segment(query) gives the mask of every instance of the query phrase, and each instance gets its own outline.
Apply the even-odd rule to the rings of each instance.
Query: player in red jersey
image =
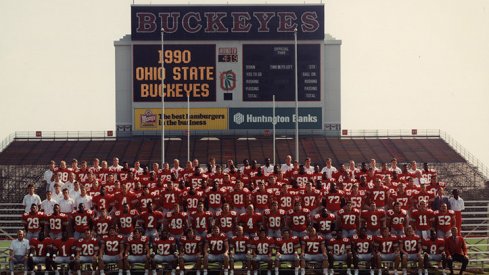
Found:
[[[163,208],[163,213],[167,213],[173,209],[175,203],[180,203],[182,194],[181,190],[175,187],[170,183],[172,182],[168,182],[164,184],[164,190],[160,193],[161,203],[160,203]]]
[[[332,274],[334,274],[334,270],[333,270],[335,262],[345,262],[347,266],[347,275],[351,275],[351,269],[352,259],[351,246],[350,239],[342,236],[341,230],[336,230],[336,237],[328,240],[328,249],[329,253],[328,257],[329,267]]]
[[[405,185],[405,190],[406,194],[410,197],[413,197],[419,192],[420,188],[414,184],[414,180],[411,176],[409,179],[408,177],[408,182],[406,186]]]
[[[103,185],[100,189],[100,193],[94,196],[92,200],[92,202],[93,206],[96,211],[101,211],[101,209],[110,209],[111,206],[113,202],[113,195],[109,194],[106,193],[106,189]]]
[[[113,224],[113,220],[112,216],[108,215],[107,209],[101,209],[101,213],[100,216],[96,217],[93,221],[94,233],[95,231],[97,238],[101,238],[108,235],[109,233],[109,229]]]
[[[176,240],[172,237],[168,235],[168,232],[164,230],[160,232],[159,236],[155,238],[153,245],[153,253],[155,254],[152,261],[152,269],[157,271],[158,265],[162,264],[168,264],[171,269],[171,274],[175,275],[175,271],[177,264],[177,258],[175,254],[177,250],[176,244]]]
[[[354,271],[354,275],[359,275],[359,268],[358,264],[361,262],[366,262],[368,267],[370,268],[370,275],[374,274],[375,263],[373,255],[373,240],[374,240],[373,236],[367,234],[366,230],[363,226],[359,231],[358,235],[354,235],[351,240],[353,263],[355,269]]]
[[[45,218],[44,235],[47,236],[49,235],[51,239],[59,239],[62,237],[62,233],[66,228],[68,225],[69,221],[68,216],[60,212],[60,206],[57,204],[55,204],[53,210],[53,214],[49,215]]]
[[[150,192],[149,186],[145,185],[147,186],[143,186],[143,190],[141,194],[138,197],[138,209],[141,209],[139,210],[144,211],[147,207],[148,202],[154,203],[153,204],[153,206],[157,206],[157,199],[156,201],[157,196],[153,193]]]
[[[279,208],[287,212],[291,211],[292,210],[294,201],[296,201],[298,197],[296,195],[292,194],[288,191],[289,189],[289,185],[284,183],[281,187],[279,192],[275,192],[274,194],[275,198],[279,203]]]
[[[385,227],[382,230],[382,236],[374,236],[374,244],[376,248],[377,253],[375,255],[376,262],[376,266],[378,270],[379,275],[383,274],[381,268],[382,267],[381,262],[383,261],[394,262],[395,272],[396,275],[399,268],[400,263],[401,259],[399,247],[398,242],[398,237],[390,234],[389,228]]]
[[[130,187],[127,183],[125,184],[121,184],[122,190],[114,195],[114,206],[116,210],[121,210],[123,205],[126,203],[132,208],[134,208],[138,202],[136,194],[132,191],[130,191]]]
[[[312,217],[312,222],[317,231],[318,235],[322,236],[323,238],[328,240],[332,238],[332,234],[335,224],[336,220],[336,216],[328,211],[325,207],[324,209],[320,210],[320,213],[316,214]]]
[[[300,260],[298,252],[300,247],[300,238],[290,235],[290,231],[285,228],[282,232],[281,236],[277,237],[275,240],[276,255],[275,258],[275,273],[278,274],[281,262],[290,262],[294,270],[294,274],[297,275],[299,274]]]
[[[224,271],[224,275],[228,275],[229,263],[229,246],[228,239],[226,235],[220,232],[219,227],[215,226],[212,229],[212,234],[207,235],[203,251],[203,264],[204,270],[203,274],[207,275],[207,271],[209,262],[215,262],[222,263]]]
[[[354,209],[351,202],[347,202],[344,208],[338,211],[337,216],[337,221],[338,229],[343,230],[341,235],[347,238],[351,237],[356,234],[356,231],[359,226],[360,215],[360,211],[358,209]]]
[[[212,225],[212,213],[208,211],[205,211],[203,202],[199,202],[198,204],[197,211],[191,213],[190,218],[190,223],[195,230],[195,234],[201,237],[204,239]]]
[[[272,250],[274,247],[274,239],[268,236],[265,228],[260,228],[258,236],[256,236],[251,240],[250,244],[252,269],[254,270],[254,274],[257,275],[261,263],[267,263],[267,275],[271,275],[272,265]]]
[[[127,239],[131,234],[134,230],[139,214],[137,210],[133,209],[130,210],[129,206],[127,203],[122,206],[122,211],[116,211],[114,212],[115,222],[118,226],[119,230],[119,233],[125,237]]]
[[[288,213],[288,225],[291,230],[291,234],[300,238],[304,237],[307,233],[306,230],[310,223],[310,217],[309,219],[310,213],[308,209],[306,209],[302,208],[302,204],[301,201],[296,201],[294,204],[294,209]]]
[[[405,192],[405,188],[403,184],[399,184],[397,191],[391,194],[390,199],[390,204],[393,205],[397,202],[398,203],[400,203],[402,209],[408,211],[412,206],[412,197]]]
[[[37,265],[38,271],[41,271],[41,264],[45,264],[48,271],[52,271],[52,265],[48,258],[50,258],[50,255],[52,243],[52,239],[48,237],[49,238],[39,238],[41,239],[34,238],[29,241],[30,248],[30,252],[29,256],[27,260],[29,270],[34,271],[34,266]]]
[[[316,190],[313,186],[313,183],[310,181],[308,181],[305,186],[305,191],[301,194],[302,202],[303,207],[307,209],[312,213],[316,213],[318,209],[321,205],[321,201],[322,197],[320,191]]]
[[[305,275],[306,262],[313,261],[318,262],[322,262],[323,270],[323,275],[328,275],[328,260],[327,251],[325,245],[325,240],[321,236],[317,235],[315,228],[309,227],[307,235],[302,239],[301,248],[301,275]]]
[[[190,186],[188,190],[184,191],[182,194],[182,200],[184,203],[183,208],[187,213],[191,213],[197,210],[197,207],[200,202],[204,202],[204,193],[200,191],[195,190],[194,186]]]
[[[92,237],[91,231],[89,229],[84,232],[83,237],[77,241],[77,251],[75,259],[75,269],[78,273],[78,275],[81,275],[80,270],[82,264],[92,264],[92,270],[95,271],[98,265],[98,252],[99,248],[98,241]]]
[[[351,201],[352,205],[352,207],[358,209],[358,210],[362,210],[363,205],[365,202],[365,192],[360,193],[358,184],[353,184],[351,191],[346,193],[345,198],[346,201]]]
[[[262,213],[263,217],[263,223],[264,225],[267,229],[268,236],[270,236],[276,238],[280,236],[281,236],[281,230],[285,225],[285,216],[286,214],[284,210],[278,208],[278,203],[277,201],[273,201],[271,205],[272,205],[271,209],[267,209]]]
[[[414,201],[417,205],[420,201],[426,201],[427,203],[427,205],[432,205],[432,203],[435,197],[435,194],[432,192],[427,190],[426,185],[424,182],[421,182],[420,185],[420,190],[414,196]]]
[[[363,210],[360,217],[361,219],[361,223],[364,223],[366,228],[367,228],[367,234],[373,236],[381,235],[380,234],[380,230],[381,228],[386,226],[386,211],[383,209],[378,209],[376,206],[375,202],[370,203],[370,209],[368,210]]]
[[[451,237],[451,228],[455,226],[456,226],[455,213],[453,210],[448,210],[447,204],[443,203],[440,206],[440,210],[434,212],[434,216],[435,226],[437,231],[437,235],[440,239],[441,238]]]
[[[203,181],[207,179],[207,177],[206,175],[201,173],[201,169],[199,167],[195,167],[194,170],[193,174],[187,178],[187,179],[194,188],[196,189],[201,186]]]
[[[154,239],[157,234],[158,230],[158,229],[163,222],[163,220],[164,216],[162,212],[153,209],[153,204],[150,202],[148,202],[146,211],[142,212],[139,217],[139,220],[142,221],[143,228],[145,229],[145,236],[149,238],[150,242]]]
[[[179,240],[183,234],[185,229],[189,227],[188,220],[188,215],[186,212],[182,212],[179,204],[175,204],[172,212],[167,213],[164,219],[164,224],[163,228],[169,233],[172,238]]]
[[[26,235],[26,239],[30,240],[34,238],[38,239],[39,237],[39,232],[41,231],[41,227],[46,217],[43,212],[39,212],[37,204],[32,204],[31,206],[31,210],[29,213],[25,213],[22,215],[22,219],[24,227],[27,233]]]
[[[109,234],[102,237],[101,240],[101,244],[99,257],[100,261],[99,262],[99,266],[100,274],[102,275],[104,274],[105,264],[111,263],[113,264],[117,264],[118,270],[118,275],[122,275],[123,268],[124,252],[124,238],[122,235],[118,235],[114,226],[111,226],[109,230]]]
[[[378,208],[382,208],[386,206],[388,201],[389,201],[389,194],[390,196],[389,188],[383,185],[379,177],[374,180],[374,188],[370,189],[368,193],[368,198],[370,202],[375,202]]]
[[[246,207],[246,212],[242,214],[238,217],[238,224],[242,226],[243,226],[244,231],[245,235],[251,238],[257,235],[258,230],[260,227],[262,223],[262,216],[260,213],[256,213],[254,210],[254,206],[251,204]]]
[[[441,262],[442,269],[443,275],[447,275],[445,271],[446,265],[445,241],[443,238],[438,238],[436,232],[433,228],[430,233],[430,239],[422,240],[422,246],[424,253],[424,259],[425,275],[428,267],[430,266],[430,262],[433,261],[437,262]]]
[[[128,275],[130,275],[130,269],[132,269],[132,265],[137,264],[135,263],[144,264],[145,274],[148,274],[150,267],[150,261],[149,238],[142,235],[142,230],[144,229],[137,227],[134,232],[133,235],[129,236],[125,246],[125,269],[128,270]]]
[[[221,210],[227,193],[226,189],[220,187],[219,181],[215,180],[214,182],[213,180],[212,186],[206,194],[206,199],[209,211],[214,214],[215,214],[220,210]]]
[[[68,237],[68,232],[64,231],[62,238],[52,240],[52,253],[54,263],[53,264],[53,270],[57,271],[57,265],[63,265],[67,264],[70,271],[74,271],[74,262],[76,251],[77,245],[77,241],[72,237]]]
[[[231,211],[229,203],[224,203],[221,211],[220,209],[214,216],[214,219],[215,225],[219,227],[220,231],[224,234],[230,239],[234,236],[233,231],[237,223],[237,215],[235,211]]]
[[[407,211],[401,208],[401,203],[395,201],[393,209],[389,209],[387,212],[387,221],[388,226],[390,229],[392,234],[397,236],[399,237],[404,234],[404,229],[408,224],[408,220]]]
[[[85,205],[81,202],[78,206],[78,210],[73,212],[72,215],[72,225],[74,229],[74,235],[75,239],[79,239],[84,232],[85,232],[92,227],[94,214],[91,210],[87,209],[85,209]]]
[[[336,184],[333,182],[331,182],[330,187],[328,192],[325,196],[326,200],[326,206],[328,210],[328,211],[333,212],[335,213],[341,209],[342,202],[345,202],[344,193],[342,190],[337,190],[336,188]]]
[[[230,248],[230,263],[229,261],[230,269],[230,275],[234,275],[235,266],[235,262],[242,262],[243,264],[242,268],[248,271],[248,275],[249,275],[251,269],[250,258],[248,254],[248,250],[250,245],[250,241],[249,237],[244,235],[243,226],[236,226],[236,235],[231,239],[229,244]]]
[[[185,264],[191,262],[195,263],[194,269],[196,270],[197,275],[201,275],[202,253],[202,239],[200,236],[196,236],[192,228],[187,228],[185,236],[181,237],[179,244],[179,259],[180,275],[185,271]]]
[[[418,268],[418,275],[422,275],[423,263],[422,249],[421,242],[421,238],[414,234],[414,230],[410,225],[406,229],[406,235],[401,237],[399,240],[400,244],[400,250],[402,254],[402,261],[403,273],[404,275],[408,272],[406,271],[408,262],[417,262]]]
[[[416,230],[416,234],[422,238],[425,239],[429,238],[430,234],[430,230],[432,226],[432,222],[434,217],[434,212],[430,209],[427,208],[427,203],[424,201],[420,201],[419,204],[418,209],[414,209],[411,213],[410,217],[411,217],[412,224]]]
[[[259,182],[257,186],[259,186],[251,193],[252,199],[252,203],[254,204],[256,212],[261,213],[266,209],[269,209],[271,201],[272,201],[273,195],[272,191],[265,188],[265,186],[264,182]]]

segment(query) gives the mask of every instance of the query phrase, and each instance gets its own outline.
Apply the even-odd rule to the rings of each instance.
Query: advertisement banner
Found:
[[[229,129],[272,129],[273,125],[273,113],[272,108],[229,108]],[[319,107],[313,107],[309,108],[299,108],[299,129],[322,129],[322,109]],[[295,108],[276,108],[276,129],[295,129]]]
[[[216,49],[215,45],[207,45],[165,45],[163,54],[161,50],[161,45],[133,45],[133,98],[134,102],[157,102],[161,101],[161,90],[162,62],[164,62],[164,69],[165,101],[172,102],[186,102],[188,94],[192,102],[199,101],[203,102],[212,101],[216,101],[216,64]]]
[[[224,108],[190,108],[190,130],[224,130],[228,129],[228,109]],[[155,108],[136,108],[134,111],[134,131],[156,131],[162,129],[161,118],[161,109]],[[167,108],[165,111],[165,130],[187,130],[187,108]]]
[[[294,29],[297,29],[298,40],[324,40],[324,4],[316,5],[232,5],[182,6],[132,5],[131,10],[131,40],[160,40],[161,30],[164,29],[166,40],[258,40],[262,39],[271,40],[293,40]]]

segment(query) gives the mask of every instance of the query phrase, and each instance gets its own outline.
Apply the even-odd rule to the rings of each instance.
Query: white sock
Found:
[[[275,269],[275,275],[279,275],[279,269],[277,266]]]
[[[354,275],[358,275],[359,274],[359,270],[357,269],[354,270]]]
[[[224,275],[228,275],[228,269],[224,269]]]
[[[405,268],[402,269],[403,275],[406,275],[407,273],[407,269]]]
[[[299,275],[299,269],[300,268],[296,267],[294,269],[294,275]]]
[[[422,275],[423,271],[422,273],[422,269],[418,269],[418,274],[421,275]]]
[[[204,269],[203,274],[205,275],[209,274],[208,273],[207,269]]]
[[[232,268],[229,273],[230,275],[234,275],[234,270]]]
[[[155,275],[157,274],[156,270],[152,270],[152,274]],[[172,275],[175,275],[174,271],[172,269]]]
[[[50,273],[47,271],[45,271],[44,274],[47,275]]]
[[[148,275],[149,271],[146,269],[144,273],[144,275]]]
[[[301,268],[300,271],[301,269],[301,275],[305,275],[305,268]]]
[[[104,270],[100,270],[100,275],[104,275],[104,273],[105,275]]]
[[[323,268],[323,273],[324,275],[328,275],[328,268]],[[334,270],[332,269],[331,269],[332,271]]]
[[[424,269],[424,274],[427,275],[428,275],[428,269]]]
[[[126,275],[131,275],[131,274],[130,270],[127,270],[126,273]],[[79,273],[79,275],[80,275],[80,274]]]
[[[55,272],[55,275],[59,275],[59,271],[57,269]]]
[[[255,269],[254,274],[254,275],[258,275],[258,273]]]
[[[201,273],[201,271],[199,270],[197,270],[196,275],[200,275]]]
[[[180,275],[184,275],[184,271],[182,269],[180,272]]]
[[[121,269],[118,270],[118,275],[122,275],[123,274],[123,270]]]
[[[398,273],[398,271],[396,270],[394,270],[394,275],[397,275]]]
[[[269,270],[267,270],[267,275],[271,275],[271,271]]]
[[[171,275],[175,275],[176,274],[176,270],[174,269],[172,269],[171,274]],[[156,275],[156,271],[154,271],[154,274]]]
[[[372,269],[370,269],[370,275],[374,275],[374,270]]]
[[[81,270],[77,270],[77,274],[80,275],[81,275]]]

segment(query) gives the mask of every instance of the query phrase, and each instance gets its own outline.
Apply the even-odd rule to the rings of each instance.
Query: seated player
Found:
[[[209,262],[223,263],[224,275],[228,275],[229,261],[229,245],[227,236],[220,232],[219,226],[213,226],[211,234],[207,235],[203,251],[203,257],[204,275],[207,275],[208,266]]]
[[[109,228],[112,227],[113,221],[113,220],[112,216],[108,215],[107,209],[103,208],[100,208],[99,213],[100,211],[100,215],[98,217],[94,218],[93,222],[94,232],[98,238],[99,239],[101,239],[109,234]]]
[[[138,211],[134,209],[130,209],[128,204],[124,203],[123,205],[122,203],[122,210],[117,210],[114,212],[115,222],[117,225],[119,229],[119,234],[123,235],[126,240],[131,234],[134,230],[137,219],[139,215]]]
[[[230,244],[230,253],[231,251],[230,260],[230,275],[233,275],[234,273],[235,262],[243,262],[242,268],[247,270],[248,275],[250,275],[251,266],[250,263],[250,259],[248,254],[248,250],[250,245],[250,241],[249,237],[244,235],[243,226],[237,226],[236,235],[231,239]]]
[[[230,210],[230,206],[229,203],[224,203],[222,207],[222,210],[218,210],[218,211],[215,215],[214,219],[215,225],[217,225],[222,233],[223,233],[230,239],[233,237],[234,233],[233,234],[233,229],[235,228],[237,217],[237,213],[234,211]]]
[[[336,237],[329,240],[328,243],[328,249],[329,253],[328,258],[329,262],[329,266],[331,274],[334,274],[334,270],[333,270],[335,262],[346,262],[347,268],[347,275],[351,275],[351,269],[352,257],[350,239],[342,236],[341,229],[336,232]]]
[[[111,263],[113,264],[117,264],[118,270],[118,275],[122,275],[123,270],[124,248],[124,237],[116,233],[116,227],[111,226],[108,231],[108,235],[102,237],[101,241],[101,245],[99,257],[100,257],[99,265],[100,275],[104,275],[105,264]]]
[[[73,272],[74,268],[74,263],[77,246],[77,241],[72,237],[68,237],[68,232],[64,231],[61,239],[54,239],[52,242],[53,264],[53,271],[54,269],[57,275],[58,271],[57,269],[58,265],[68,265],[68,269]]]
[[[171,268],[171,275],[175,275],[177,263],[177,257],[175,256],[176,250],[176,239],[170,236],[167,231],[163,230],[155,239],[153,243],[153,253],[155,254],[152,262],[152,266],[153,270],[157,270],[158,265],[163,264],[168,264]]]
[[[441,262],[443,270],[442,269],[443,275],[447,275],[445,271],[446,265],[445,241],[443,238],[437,238],[437,232],[432,228],[430,239],[422,240],[422,246],[424,253],[424,261],[425,275],[431,261]]]
[[[186,212],[181,211],[181,207],[177,202],[174,205],[173,211],[166,213],[163,226],[164,230],[168,232],[170,236],[174,238],[175,240],[179,241],[185,230],[185,229],[189,227],[188,222],[188,216]]]
[[[402,254],[402,259],[403,275],[407,275],[407,270],[406,272],[408,262],[417,262],[418,268],[418,274],[420,275],[422,274],[423,262],[421,242],[421,238],[414,234],[414,230],[410,225],[406,229],[406,235],[401,237],[399,240],[400,244],[400,250]],[[426,272],[427,274],[427,269]]]
[[[144,235],[149,238],[150,242],[152,242],[152,241],[157,234],[158,229],[162,223],[164,217],[163,213],[157,210],[154,210],[153,203],[148,201],[146,207],[146,211],[142,212],[140,216],[139,215],[139,220],[142,221],[143,226],[145,230],[145,234]]]
[[[400,253],[398,245],[398,237],[390,234],[389,228],[385,227],[382,230],[382,236],[374,236],[374,245],[375,243],[377,253],[375,255],[376,261],[376,265],[378,269],[378,274],[380,275],[382,274],[381,261],[394,262],[395,271],[393,272],[397,275],[401,259],[400,257]]]
[[[353,262],[355,270],[354,271],[354,275],[359,275],[359,269],[358,264],[361,262],[366,262],[370,268],[370,275],[374,274],[375,261],[373,261],[373,236],[367,234],[365,228],[361,228],[358,235],[354,235],[352,238],[352,244]]]
[[[212,223],[212,214],[210,211],[206,211],[204,208],[204,204],[203,202],[199,202],[197,206],[197,210],[190,215],[190,222],[192,226],[193,229],[195,229],[195,234],[200,237],[205,238],[208,233],[208,231],[211,227]]]
[[[75,259],[75,270],[77,270],[78,275],[81,275],[81,264],[92,264],[92,271],[93,269],[92,275],[94,275],[98,262],[98,252],[99,248],[98,241],[92,237],[92,234],[90,230],[86,230],[84,234],[83,233],[83,238],[78,240],[77,245],[77,251]]]
[[[267,236],[266,228],[260,228],[258,236],[254,237],[251,241],[250,246],[251,254],[252,258],[251,259],[252,267],[254,271],[254,275],[257,275],[260,268],[260,263],[267,263],[267,275],[271,275],[272,263],[272,249],[274,245],[274,241],[271,237]]]
[[[196,236],[192,228],[188,228],[185,235],[181,237],[179,244],[179,257],[180,275],[184,275],[185,269],[185,263],[195,263],[194,269],[196,269],[197,275],[201,275],[202,247],[202,239],[200,236]]]
[[[310,212],[308,209],[302,208],[302,204],[301,201],[297,201],[294,203],[294,207],[292,211],[290,211],[288,215],[289,221],[288,223],[291,230],[291,234],[300,238],[304,237],[307,233],[306,234],[306,230],[310,222],[309,220]]]
[[[333,237],[332,233],[335,225],[336,217],[333,213],[331,213],[326,209],[328,208],[324,208],[319,212],[321,213],[316,214],[312,217],[312,221],[319,235],[326,239],[330,240],[328,239],[334,238]]]
[[[386,226],[386,214],[385,210],[381,208],[377,208],[375,202],[370,203],[370,209],[368,210],[363,210],[361,213],[361,219],[365,224],[366,229],[367,227],[367,234],[373,236],[381,235],[380,234],[380,230],[381,228]]]
[[[139,263],[140,264],[144,264],[145,271],[145,275],[148,275],[150,266],[150,261],[149,240],[147,237],[142,235],[142,228],[135,228],[134,234],[129,237],[125,246],[125,268],[127,271],[127,275],[131,274],[130,270],[133,264]]]
[[[275,263],[275,274],[278,275],[281,262],[287,262],[291,263],[294,269],[294,274],[297,275],[299,274],[299,270],[300,260],[299,256],[298,251],[300,247],[300,239],[295,236],[291,236],[289,230],[285,228],[282,231],[281,237],[276,238],[275,243],[276,252]]]
[[[280,230],[285,224],[285,211],[281,209],[278,208],[278,202],[273,200],[271,209],[265,209],[263,213],[263,222],[266,227],[268,230],[268,236],[270,236],[276,238],[280,236],[281,234]]]
[[[244,232],[245,235],[251,238],[257,236],[257,233],[261,225],[262,221],[262,216],[261,214],[254,211],[254,207],[253,204],[249,204],[246,208],[246,212],[241,214],[238,218],[238,224],[242,226],[243,226]]]
[[[356,230],[358,227],[360,216],[360,212],[359,210],[352,207],[352,205],[351,201],[348,201],[345,207],[339,210],[337,214],[337,220],[338,218],[337,224],[342,231],[342,236],[347,237],[347,238],[351,237],[357,233]]]
[[[38,271],[41,271],[41,264],[45,264],[47,272],[52,270],[52,266],[48,259],[50,255],[52,243],[52,239],[48,238],[40,238],[38,239],[34,238],[29,241],[30,247],[30,253],[28,259],[28,269],[34,272],[35,265],[37,265]]]
[[[325,245],[325,241],[322,237],[317,234],[315,228],[311,227],[308,230],[308,235],[304,236],[302,240],[301,253],[302,253],[301,258],[301,275],[304,275],[305,273],[306,262],[310,262],[312,261],[322,263],[323,271],[323,275],[328,275],[328,258],[326,249]]]
[[[388,209],[387,214],[388,225],[391,230],[391,234],[395,235],[398,237],[402,236],[404,233],[404,229],[407,224],[408,224],[408,220],[407,211],[401,208],[401,204],[399,202],[395,202],[394,205],[393,209]]]

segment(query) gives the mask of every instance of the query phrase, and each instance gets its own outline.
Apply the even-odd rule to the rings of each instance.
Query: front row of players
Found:
[[[116,264],[120,275],[125,271],[129,275],[132,265],[137,263],[145,265],[145,275],[151,271],[155,275],[160,265],[167,269],[171,269],[173,275],[179,265],[180,275],[184,275],[186,264],[193,263],[198,275],[207,273],[209,262],[221,263],[224,270],[224,275],[234,274],[235,262],[240,262],[248,275],[252,272],[256,275],[262,262],[267,264],[268,275],[273,271],[278,275],[281,263],[291,263],[296,275],[304,275],[306,267],[313,263],[321,264],[325,275],[334,274],[334,263],[341,263],[347,266],[347,274],[351,275],[351,265],[357,275],[360,262],[364,262],[373,275],[376,268],[381,275],[381,262],[390,262],[394,264],[395,275],[401,264],[403,275],[407,273],[408,262],[415,262],[418,266],[418,273],[422,274],[423,268],[426,275],[431,261],[442,262],[444,275],[446,263],[452,269],[450,255],[446,255],[444,251],[444,239],[437,238],[435,230],[431,232],[431,239],[423,240],[415,234],[412,227],[407,227],[405,236],[399,237],[391,235],[388,228],[383,228],[381,235],[373,237],[366,234],[366,229],[361,229],[358,235],[349,238],[343,237],[341,231],[336,232],[336,237],[327,239],[317,233],[314,227],[309,227],[305,236],[301,239],[291,235],[288,229],[282,230],[281,236],[274,238],[268,237],[265,229],[260,230],[256,236],[245,236],[242,227],[238,225],[236,235],[230,238],[221,232],[216,225],[210,234],[203,238],[197,235],[190,228],[178,241],[163,231],[151,241],[138,227],[127,239],[117,233],[116,228],[110,227],[109,234],[98,241],[88,229],[80,240],[64,237],[60,239],[31,239],[31,252],[28,262],[28,269],[33,271],[35,265],[45,264],[47,271],[54,271],[58,275],[58,265],[67,265],[70,271],[76,271],[79,275],[81,265],[90,263],[94,274],[96,269],[103,275],[106,264]],[[453,227],[452,234],[457,236],[457,228]]]

